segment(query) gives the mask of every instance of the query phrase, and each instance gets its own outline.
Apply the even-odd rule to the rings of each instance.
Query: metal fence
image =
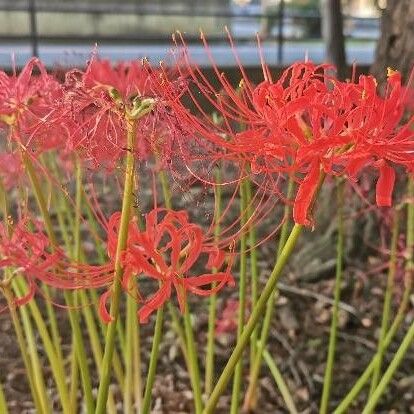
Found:
[[[267,40],[276,41],[277,53],[277,61],[282,63],[284,42],[293,38],[285,29],[287,24],[293,24],[304,27],[317,27],[320,23],[319,12],[295,13],[285,7],[285,1],[281,0],[278,7],[270,13],[243,13],[241,8],[238,13],[231,8],[216,10],[197,8],[178,9],[170,6],[157,7],[135,3],[113,3],[49,2],[38,0],[22,0],[10,1],[0,0],[0,12],[22,12],[28,14],[29,29],[23,34],[0,34],[0,41],[21,41],[30,42],[33,55],[38,55],[39,42],[147,42],[163,43],[170,40],[170,36],[163,34],[140,32],[138,28],[136,32],[123,35],[107,33],[103,34],[95,33],[86,35],[74,33],[63,35],[50,35],[39,32],[37,21],[38,13],[91,15],[95,16],[112,15],[134,15],[138,17],[153,16],[166,17],[190,17],[227,19],[232,22],[238,20],[256,22],[266,19],[272,22],[273,29]],[[361,21],[376,25],[379,19],[360,19],[348,16],[344,16],[345,23],[350,22],[357,23]],[[252,36],[235,35],[237,41],[252,41]],[[196,34],[186,34],[186,39],[189,43],[200,38]],[[223,35],[209,36],[209,42],[223,41]]]

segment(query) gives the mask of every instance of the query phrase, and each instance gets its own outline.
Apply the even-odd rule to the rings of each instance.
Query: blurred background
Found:
[[[200,28],[207,35],[214,56],[220,66],[235,66],[224,31],[226,25],[237,44],[237,48],[244,66],[258,66],[256,32],[263,40],[263,52],[269,65],[283,66],[306,57],[318,62],[328,59],[329,52],[322,38],[329,39],[336,35],[324,25],[324,20],[335,18],[332,0],[125,0],[121,1],[111,0],[0,0],[0,67],[9,68],[14,64],[21,66],[33,55],[39,56],[48,67],[83,65],[97,43],[100,56],[114,60],[131,59],[147,57],[155,63],[167,57],[172,46],[171,35],[176,29],[184,33],[195,61],[203,66],[210,66],[199,40]],[[368,66],[373,62],[376,42],[380,35],[380,16],[386,5],[386,0],[345,0],[340,3],[346,63]]]

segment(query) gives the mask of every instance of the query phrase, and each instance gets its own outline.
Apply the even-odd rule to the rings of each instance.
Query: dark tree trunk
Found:
[[[407,80],[414,65],[414,0],[388,0],[387,8],[383,13],[381,24],[381,35],[377,47],[376,54],[376,58],[371,70],[376,77],[381,81],[386,80],[386,69],[389,67],[393,69],[401,71],[405,80]]]
[[[322,33],[325,43],[327,57],[327,61],[334,64],[337,68],[337,76],[340,80],[345,78],[346,64],[345,45],[343,31],[343,20],[341,8],[341,0],[321,0]]]

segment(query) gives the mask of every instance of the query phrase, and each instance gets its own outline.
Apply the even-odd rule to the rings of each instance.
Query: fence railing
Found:
[[[38,13],[64,14],[66,13],[95,16],[106,15],[124,15],[168,17],[188,17],[228,19],[229,22],[238,21],[245,21],[257,22],[263,19],[268,19],[275,30],[271,30],[266,40],[276,41],[277,53],[277,62],[283,62],[283,50],[285,41],[289,40],[293,37],[286,33],[286,25],[293,24],[305,27],[320,25],[320,17],[318,12],[293,12],[287,9],[284,0],[280,0],[279,6],[268,13],[257,12],[249,13],[237,12],[231,8],[225,8],[220,10],[196,7],[179,8],[166,5],[160,6],[143,5],[139,3],[120,3],[96,2],[92,3],[74,2],[49,2],[38,0],[18,0],[14,1],[0,0],[0,12],[18,12],[29,13],[29,26],[26,33],[18,34],[0,33],[0,41],[23,41],[30,42],[33,55],[38,55],[38,48],[39,42],[132,42],[141,41],[162,43],[170,40],[170,35],[158,33],[146,33],[137,31],[133,33],[123,34],[99,33],[83,34],[72,33],[68,34],[44,34],[38,31],[37,19]],[[344,20],[355,22],[362,21],[376,24],[377,19],[361,19],[344,15]],[[223,35],[209,35],[209,42],[223,41]],[[236,35],[237,41],[252,41],[252,36]],[[200,39],[198,35],[186,34],[186,41],[190,42]]]

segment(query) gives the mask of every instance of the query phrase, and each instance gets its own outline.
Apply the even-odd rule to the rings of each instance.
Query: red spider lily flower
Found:
[[[62,135],[54,132],[50,125],[46,132],[45,125],[56,100],[62,97],[62,89],[58,81],[47,73],[42,63],[37,58],[33,58],[23,68],[19,75],[14,74],[10,75],[0,71],[0,128],[8,127],[10,134],[10,138],[16,141],[32,152],[46,151],[58,147],[63,147],[64,143]]]
[[[163,118],[166,114],[162,107],[156,106],[157,99],[152,90],[151,85],[152,77],[147,69],[139,62],[123,62],[113,66],[108,61],[92,58],[85,71],[73,70],[67,73],[63,87],[64,91],[63,98],[56,103],[51,122],[62,130],[67,137],[70,149],[78,151],[82,158],[91,161],[92,167],[103,166],[109,169],[113,169],[120,158],[124,155],[126,150],[132,150],[139,159],[145,159],[154,152],[159,153],[161,160],[169,150],[169,133],[164,128]],[[135,132],[137,136],[135,149],[126,148],[128,124],[136,123]]]
[[[22,305],[30,301],[36,291],[38,282],[44,283],[52,287],[71,290],[107,287],[113,279],[113,263],[100,266],[83,265],[71,262],[60,248],[52,247],[48,238],[44,233],[41,223],[37,221],[29,221],[24,219],[12,227],[11,233],[5,225],[0,224],[0,270],[6,267],[14,269],[14,274],[23,276],[28,282],[29,291],[25,296],[16,300],[16,305]],[[28,229],[30,223],[34,227],[33,231]]]
[[[231,259],[224,271],[213,273],[204,273],[194,276],[192,269],[199,263],[203,256],[207,257],[206,267],[220,269],[223,265],[225,254],[205,242],[203,231],[198,225],[189,222],[188,215],[185,211],[175,211],[157,208],[146,215],[146,227],[145,231],[140,231],[133,220],[130,224],[127,246],[123,255],[124,274],[122,283],[125,289],[128,289],[130,278],[136,275],[141,279],[146,277],[157,282],[158,290],[148,298],[144,299],[138,313],[140,322],[146,322],[151,314],[171,298],[173,288],[176,293],[181,311],[185,310],[186,297],[189,292],[201,296],[208,296],[218,291],[228,284],[233,285],[234,281],[230,271]],[[115,245],[112,239],[116,236],[119,223],[119,214],[115,214],[110,221],[110,230],[108,244],[109,255],[113,255]]]
[[[177,60],[177,67],[190,75],[186,92],[175,93],[174,80],[165,75],[164,80],[172,87],[163,89],[166,98],[183,123],[183,129],[189,131],[185,138],[189,142],[188,135],[192,136],[206,152],[210,151],[212,159],[230,159],[242,165],[249,165],[253,175],[262,175],[272,180],[272,175],[288,174],[296,180],[299,185],[292,213],[297,224],[312,225],[309,209],[317,188],[321,172],[334,176],[346,174],[353,177],[363,168],[371,166],[379,169],[380,177],[377,183],[377,205],[390,205],[394,181],[393,164],[403,166],[409,171],[413,171],[413,118],[399,126],[408,101],[406,89],[402,87],[400,74],[390,71],[385,96],[378,94],[375,79],[371,76],[361,76],[358,81],[340,82],[328,75],[330,66],[299,62],[292,65],[274,82],[266,65],[262,62],[264,81],[255,87],[248,79],[234,49],[231,37],[230,42],[240,69],[242,79],[238,88],[234,87],[218,69],[203,36],[202,37],[220,88],[215,88],[197,66],[192,64],[183,39],[184,59]],[[218,125],[202,108],[206,103],[214,108],[221,116],[222,122]],[[184,99],[190,99],[196,109],[196,114],[189,111],[183,103]]]

